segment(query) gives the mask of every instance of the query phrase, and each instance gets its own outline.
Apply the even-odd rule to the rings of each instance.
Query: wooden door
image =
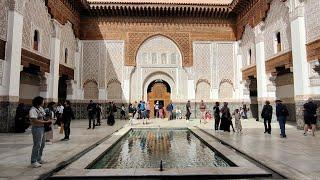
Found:
[[[166,106],[170,103],[170,94],[167,89],[166,85],[162,83],[155,83],[151,89],[151,92],[148,93],[148,99],[150,106],[150,117],[154,117],[154,106],[156,101],[163,101],[164,103],[164,108],[166,117],[168,117],[168,114],[166,110]]]

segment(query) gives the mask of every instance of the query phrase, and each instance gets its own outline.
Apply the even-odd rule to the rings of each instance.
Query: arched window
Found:
[[[161,63],[163,64],[167,64],[167,58],[166,53],[162,53],[161,56]]]
[[[68,61],[68,50],[69,49],[65,48],[65,53],[64,56],[66,65]]]
[[[33,44],[33,49],[37,51],[39,50],[40,35],[38,30],[36,30],[34,31]]]
[[[275,35],[275,53],[277,53],[281,51],[282,50],[281,41],[281,33],[279,32],[278,31]]]
[[[248,51],[247,61],[247,65],[251,65],[252,61],[252,51],[250,48]]]

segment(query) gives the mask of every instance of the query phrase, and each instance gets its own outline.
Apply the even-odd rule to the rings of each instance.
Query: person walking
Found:
[[[170,103],[167,105],[166,110],[168,111],[169,115],[168,119],[171,120],[173,119],[173,110],[174,108],[171,100]]]
[[[201,117],[200,122],[200,124],[202,120],[203,121],[205,122],[205,117],[206,109],[206,105],[203,100],[201,100],[200,107],[199,108],[201,113]]]
[[[102,109],[101,104],[97,104],[96,109],[96,114],[97,122],[96,126],[101,126],[101,121],[102,113]]]
[[[71,105],[70,101],[66,100],[68,101],[65,101],[65,107],[62,118],[63,116],[64,129],[65,137],[60,141],[68,141],[70,136],[70,124],[72,119],[75,119],[74,113],[71,107]],[[94,126],[93,127],[94,129]]]
[[[247,104],[243,104],[241,116],[243,119],[248,119],[248,118],[247,114],[249,110],[246,105]]]
[[[280,133],[280,138],[285,138],[287,137],[285,131],[285,129],[286,119],[289,114],[288,110],[286,106],[281,103],[283,102],[279,99],[277,100],[276,101],[276,113],[277,119],[279,123],[281,134]]]
[[[264,125],[265,129],[264,133],[272,134],[271,133],[271,122],[273,111],[273,109],[271,105],[270,106],[270,101],[266,101],[264,107],[263,105],[263,109],[261,113],[261,116],[264,120]]]
[[[32,101],[32,105],[33,105],[29,112],[29,116],[32,128],[33,145],[32,149],[31,160],[31,166],[34,168],[42,167],[40,166],[46,161],[43,161],[42,156],[43,150],[45,146],[45,141],[44,126],[45,124],[49,125],[53,123],[52,122],[51,120],[46,121],[44,120],[45,116],[45,112],[43,108],[44,101],[43,97],[37,96],[39,97],[35,97]]]
[[[55,102],[50,102],[47,106],[46,110],[45,108],[46,117],[45,115],[45,120],[49,120],[54,121],[55,117],[54,108]],[[53,129],[52,124],[48,125],[44,125],[45,133],[46,140],[47,144],[52,144],[53,142]]]
[[[186,120],[189,121],[190,119],[191,113],[192,115],[191,110],[191,104],[189,99],[186,105]]]
[[[308,129],[311,129],[312,131],[312,135],[315,136],[316,127],[317,121],[317,115],[316,113],[317,109],[317,105],[314,103],[312,98],[309,98],[307,103],[306,103],[303,105],[304,109],[304,120],[305,124],[304,129],[304,134],[306,137]]]
[[[143,124],[147,124],[147,123],[146,120],[147,122],[146,117],[146,105],[144,101],[141,101],[140,106],[140,114]]]
[[[220,119],[220,109],[219,105],[220,106],[219,102],[216,102],[214,107],[213,108],[215,122],[214,126],[215,130],[218,130],[219,129]]]
[[[87,107],[88,115],[89,122],[89,126],[88,129],[91,129],[91,125],[92,123],[92,128],[95,129],[95,125],[96,111],[96,104],[92,102],[94,101],[90,100],[90,102]]]

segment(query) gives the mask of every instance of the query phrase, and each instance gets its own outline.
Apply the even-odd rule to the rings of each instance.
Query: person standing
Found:
[[[186,120],[189,121],[190,119],[191,113],[192,115],[191,110],[191,104],[189,99],[186,105]]]
[[[32,127],[33,146],[32,150],[31,159],[31,164],[33,168],[37,168],[42,166],[41,165],[46,162],[42,160],[42,155],[45,144],[44,125],[47,124],[49,125],[53,123],[52,122],[51,120],[46,121],[44,120],[45,116],[45,112],[43,108],[44,101],[43,97],[37,96],[39,97],[35,97],[32,101],[32,105],[33,105],[29,112],[29,116]]]
[[[50,102],[47,106],[46,110],[45,108],[45,112],[46,114],[45,119],[48,120],[54,121],[55,117],[54,108],[55,102]],[[44,125],[45,131],[46,142],[49,144],[52,144],[53,142],[53,129],[52,124],[48,125]]]
[[[147,124],[149,120],[150,122],[150,104],[148,100],[145,105],[146,112]]]
[[[133,105],[133,108],[134,110],[132,118],[134,119],[137,112],[137,110],[138,104],[136,100]]]
[[[144,105],[146,105],[144,101],[141,101],[140,104],[140,114],[143,124],[147,124],[148,123],[144,121],[146,121],[146,106]]]
[[[134,106],[130,103],[128,107],[128,112],[129,120],[129,124],[132,125],[133,121],[132,123],[133,119],[135,110]]]
[[[72,119],[75,119],[73,110],[72,110],[70,101],[66,100],[68,101],[65,101],[65,108],[63,114],[63,119],[64,127],[65,137],[60,141],[67,141],[69,140],[70,132],[70,124]],[[94,129],[94,126],[93,127]]]
[[[205,123],[205,116],[206,110],[206,106],[203,100],[201,100],[200,107],[201,116],[200,123],[201,123],[202,119]]]
[[[87,107],[88,115],[89,122],[89,126],[88,129],[91,129],[91,122],[94,130],[95,129],[95,125],[96,111],[96,104],[92,102],[94,101],[90,100],[90,102]]]
[[[62,122],[61,124],[62,120],[62,116],[64,108],[65,107],[61,104],[63,103],[58,103],[58,105],[56,109],[56,113],[57,121],[53,124],[60,126],[62,126]]]
[[[173,119],[173,108],[174,110],[173,105],[171,100],[170,103],[167,105],[166,110],[168,111],[169,115],[168,119],[171,120]]]
[[[29,126],[29,123],[27,123],[28,121],[27,122],[28,112],[26,106],[25,107],[24,103],[20,103],[17,108],[16,110],[15,121],[15,132],[18,133],[24,133],[26,128]]]
[[[219,129],[220,119],[220,109],[219,105],[220,106],[219,102],[216,102],[214,107],[213,108],[215,123],[215,130],[218,130]]]
[[[235,126],[236,132],[241,134],[242,132],[241,117],[239,109],[236,109],[233,114],[235,119]]]
[[[271,134],[271,118],[272,120],[273,109],[271,105],[270,106],[270,101],[266,101],[262,111],[261,116],[264,120],[265,133]]]
[[[154,106],[156,118],[159,118],[159,101],[156,101],[156,104]]]
[[[231,116],[230,109],[228,107],[228,103],[226,102],[224,102],[224,106],[221,109],[221,114],[222,112],[221,119],[220,130],[224,130],[225,131],[230,132],[230,127],[231,125],[233,129],[232,120],[231,122],[232,117]],[[234,132],[234,129],[233,130]]]
[[[126,119],[125,115],[126,117],[125,112],[125,106],[123,103],[121,106],[120,119],[123,120],[121,119],[125,120]]]
[[[96,109],[96,114],[97,122],[96,126],[101,126],[101,122],[102,112],[101,104],[97,104]]]
[[[243,119],[248,119],[247,113],[249,109],[246,107],[246,104],[243,104],[242,110],[242,114],[241,115]]]
[[[316,113],[317,109],[317,105],[314,103],[312,98],[309,98],[307,103],[306,103],[303,105],[304,109],[304,120],[305,124],[304,129],[304,133],[305,137],[307,134],[306,134],[309,128],[313,129],[312,130],[312,135],[315,136],[316,125],[317,121],[317,115]]]
[[[286,117],[289,115],[288,110],[286,106],[281,103],[283,102],[279,99],[277,100],[276,101],[276,113],[277,119],[279,123],[281,133],[280,136],[282,138],[286,138],[285,127],[286,121]]]

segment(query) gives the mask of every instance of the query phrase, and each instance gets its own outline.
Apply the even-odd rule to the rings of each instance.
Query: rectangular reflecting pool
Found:
[[[225,157],[206,145],[203,141],[198,138],[188,129],[134,129],[130,131],[115,144],[88,167],[90,169],[119,169],[142,168],[160,168],[160,162],[162,159],[164,168],[176,168],[199,167],[226,167],[235,166],[232,162],[225,158]]]

